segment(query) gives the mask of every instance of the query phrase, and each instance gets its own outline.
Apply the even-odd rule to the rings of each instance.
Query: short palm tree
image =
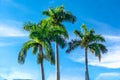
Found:
[[[30,40],[24,43],[24,46],[23,44],[22,48],[19,53],[18,58],[18,62],[22,64],[24,64],[26,56],[27,56],[27,50],[28,52],[29,48],[32,48],[33,49],[32,53],[35,54],[37,54],[37,63],[40,64],[41,68],[41,70],[42,80],[45,80],[44,69],[44,64],[43,66],[44,59],[48,59],[46,60],[50,61],[51,64],[54,64],[55,60],[54,59],[54,53],[53,53],[51,45],[48,39],[47,38],[48,35],[46,35],[47,31],[45,33],[44,29],[45,31],[45,27],[42,27],[42,26],[31,23],[28,23],[24,25],[24,28],[25,30],[30,32],[29,36],[30,38]],[[38,55],[37,53],[38,51]]]
[[[64,10],[64,6],[60,6],[56,8],[55,9],[51,8],[45,11],[43,11],[43,14],[47,16],[48,16],[47,21],[49,21],[49,25],[47,26],[57,27],[55,28],[61,27],[61,29],[66,33],[64,34],[61,33],[61,34],[58,33],[57,35],[57,31],[55,36],[57,37],[53,37],[55,42],[56,42],[56,70],[57,72],[56,71],[57,77],[57,79],[55,80],[60,80],[60,75],[59,60],[58,46],[59,44],[57,42],[60,42],[58,38],[61,37],[64,42],[67,37],[68,39],[68,34],[64,26],[65,25],[61,25],[63,24],[61,23],[65,21],[66,23],[66,21],[74,23],[76,20],[75,16],[71,15],[73,14],[69,12]],[[62,43],[64,43],[63,41]],[[55,41],[56,40],[58,41]]]
[[[65,51],[69,53],[69,51],[70,53],[72,49],[73,51],[76,47],[80,46],[83,50],[84,47],[85,51],[85,67],[86,65],[85,70],[86,68],[85,73],[85,80],[89,80],[89,76],[88,65],[88,50],[92,53],[96,54],[94,55],[98,57],[99,61],[101,60],[101,53],[106,53],[107,51],[106,47],[101,43],[106,41],[105,40],[101,35],[96,35],[94,31],[95,30],[90,29],[92,30],[88,30],[84,24],[83,23],[82,28],[84,32],[83,32],[76,30],[75,29],[74,34],[78,37],[80,38],[78,39],[73,40],[67,44],[69,45],[69,46],[67,50]]]

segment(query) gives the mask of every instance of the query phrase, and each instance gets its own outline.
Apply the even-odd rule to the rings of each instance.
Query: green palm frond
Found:
[[[63,36],[64,38],[68,38],[68,34],[66,29],[65,28],[62,24],[55,24],[51,22],[51,20],[44,19],[41,23],[42,27],[46,30],[41,30],[45,32],[43,33],[46,33],[48,35],[58,35],[58,34]]]
[[[45,18],[47,19],[43,19],[39,22],[39,26],[40,25],[43,27],[48,26],[46,27],[50,27],[52,22],[51,19],[52,18]]]
[[[73,23],[76,22],[76,17],[74,16],[73,15],[71,12],[67,11],[65,12],[64,13],[64,17],[60,20],[64,21],[68,21]]]
[[[73,50],[79,46],[80,46],[81,42],[80,40],[72,40],[72,41],[68,43],[68,49],[65,51],[68,53]]]
[[[23,29],[27,31],[36,30],[36,28],[37,28],[35,23],[29,22],[28,22],[24,24]]]
[[[88,31],[87,28],[85,24],[82,24],[82,28],[84,32],[85,35]]]
[[[55,36],[53,40],[58,43],[58,45],[62,48],[66,47],[66,41],[63,37],[59,36]]]
[[[64,5],[62,5],[55,8],[56,13],[57,12],[61,12],[59,11],[63,12],[64,10]]]
[[[42,14],[50,17],[54,17],[55,13],[53,8],[49,8],[49,9],[42,12]]]
[[[83,34],[79,31],[78,30],[74,30],[74,34],[79,37],[82,38],[83,38]]]
[[[35,46],[33,46],[32,53],[35,54],[38,52],[38,47],[40,46],[37,45]]]
[[[107,53],[108,50],[107,50],[106,46],[105,46],[102,44],[98,43],[99,48],[102,53]]]
[[[50,10],[43,11],[43,14],[49,17],[51,17],[51,21],[52,19],[54,23],[60,23],[66,21],[74,23],[76,21],[76,17],[71,13],[69,11],[65,11],[64,8],[63,4],[62,6],[58,6],[58,7],[53,9],[53,8],[48,9]]]
[[[42,43],[42,44],[44,48],[46,56],[44,54],[45,57],[44,58],[50,61],[51,64],[55,64],[55,58],[53,50],[51,46],[51,43],[45,42]]]
[[[19,53],[18,58],[18,63],[24,64],[27,53],[28,49],[34,46],[38,45],[38,43],[34,42],[36,41],[31,40],[29,41],[28,41],[25,43],[24,44],[22,47],[22,48]]]
[[[94,37],[93,37],[95,41],[100,42],[105,42],[104,36],[103,38],[101,35],[94,35]]]
[[[101,53],[106,53],[107,51],[106,47],[102,44],[98,43],[93,43],[87,46],[89,47],[89,48],[92,53],[95,53],[95,57],[96,55],[99,59],[100,62],[101,58]]]
[[[89,44],[89,48],[92,53],[95,53],[95,56],[97,56],[100,62],[101,59],[101,55],[100,50],[98,44],[94,43],[90,45]]]
[[[50,34],[54,35],[57,36],[55,35],[60,35],[64,37],[65,39],[68,38],[68,34],[66,29],[65,28],[62,24],[58,25],[51,26],[50,30]]]

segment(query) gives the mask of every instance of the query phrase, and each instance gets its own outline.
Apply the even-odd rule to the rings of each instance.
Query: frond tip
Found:
[[[22,51],[20,51],[18,57],[18,63],[23,64],[24,64],[26,55],[26,52]]]
[[[80,46],[81,41],[79,40],[72,40],[72,41],[68,43],[68,49],[65,51],[68,53],[75,49],[76,47]]]

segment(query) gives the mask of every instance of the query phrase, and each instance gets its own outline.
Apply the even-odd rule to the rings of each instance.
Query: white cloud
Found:
[[[3,76],[3,78],[8,80],[19,79],[34,79],[33,75],[29,73],[25,73],[17,71],[13,71],[15,72],[12,72],[8,74],[0,74],[2,78]]]
[[[110,41],[114,41],[114,43],[107,43],[111,46],[107,46],[108,50],[108,53],[103,55],[102,56],[101,62],[99,64],[98,58],[93,55],[95,54],[90,54],[89,57],[89,65],[98,66],[109,68],[120,68],[120,55],[119,57],[120,53],[120,48],[119,44],[120,46],[119,36],[108,36],[106,37],[107,39],[106,43],[108,41],[112,42]],[[74,56],[70,57],[73,61],[82,63],[86,60],[84,60],[84,55],[80,55],[80,51],[79,53],[78,49],[75,55],[77,56],[72,55]],[[81,53],[85,54],[84,53],[84,52],[81,51]]]
[[[0,23],[0,37],[17,37],[24,36],[28,35],[24,32],[23,32],[21,28],[23,28],[19,26],[22,26],[19,22],[15,21],[10,20],[12,21],[4,22]]]
[[[0,42],[0,46],[7,46],[15,44],[13,43],[12,43]]]
[[[65,74],[63,75],[61,75],[61,80],[84,80],[84,77],[82,76],[76,76],[74,75],[70,76],[69,74],[69,76]],[[54,74],[50,74],[52,75],[48,76],[47,80],[56,80],[56,75]]]
[[[102,73],[94,80],[119,80],[120,78],[120,73]]]
[[[114,42],[120,42],[120,36],[108,35],[104,35],[104,38],[109,41]]]
[[[0,37],[7,37],[5,36],[9,37],[7,36],[16,37],[21,36],[25,36],[25,34],[21,31],[16,28],[8,27],[8,25],[0,25]]]
[[[22,11],[25,11],[23,12],[29,11],[24,5],[19,3],[15,2],[15,0],[0,0],[0,5],[1,3],[2,8],[4,8],[4,6],[11,7],[13,7]]]
[[[3,79],[11,80],[16,79],[27,79],[38,80],[40,78],[35,72],[37,71],[33,72],[33,69],[31,72],[24,70],[25,71],[21,70],[20,70],[16,68],[10,69],[12,68],[6,69],[8,68],[0,68],[1,72],[0,73],[0,77]],[[33,74],[34,74],[34,75],[33,76]]]

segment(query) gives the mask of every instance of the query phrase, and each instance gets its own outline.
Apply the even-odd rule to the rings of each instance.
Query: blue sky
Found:
[[[55,7],[60,5],[64,5],[65,9],[72,12],[77,18],[77,22],[74,24],[68,23],[64,23],[68,32],[70,36],[70,41],[72,38],[76,38],[73,33],[73,30],[77,29],[80,30],[81,23],[85,23],[88,27],[88,28],[92,28],[97,32],[95,33],[101,34],[105,37],[106,41],[105,45],[107,46],[108,50],[109,50],[107,54],[103,55],[102,56],[102,60],[99,64],[98,58],[91,54],[89,54],[89,67],[90,79],[93,80],[119,80],[120,78],[120,8],[120,1],[118,0],[0,0],[0,80],[6,79],[10,80],[18,78],[25,78],[29,79],[40,80],[41,78],[40,67],[41,66],[36,63],[36,56],[31,54],[31,50],[28,51],[28,53],[25,64],[23,65],[18,64],[17,61],[18,53],[22,46],[24,42],[28,41],[28,33],[23,30],[22,28],[24,23],[30,21],[38,23],[40,20],[46,17],[41,14],[42,11],[47,9],[50,7]],[[65,49],[60,49],[60,62],[61,76],[61,80],[84,80],[84,66],[85,68],[84,61],[84,50],[77,48],[77,49],[71,52],[71,54],[67,54],[65,53]],[[49,62],[45,61],[44,66],[45,68],[46,80],[55,80],[55,67],[54,65],[50,65]],[[54,50],[54,45],[53,48]]]

